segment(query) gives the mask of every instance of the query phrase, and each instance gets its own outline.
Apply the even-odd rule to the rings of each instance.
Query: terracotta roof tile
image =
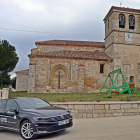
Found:
[[[90,46],[93,47],[91,46],[96,47],[103,47],[104,49],[105,45],[105,42],[99,42],[85,41],[79,41],[65,40],[46,40],[48,41],[43,41],[35,42],[36,45],[67,45],[71,46],[69,45],[74,46]]]
[[[29,73],[29,69],[24,69],[26,70],[17,71],[14,73]]]
[[[60,51],[46,52],[39,52],[39,51],[35,54],[30,54],[27,56],[32,57],[54,57],[65,58],[69,58],[67,59],[72,58],[73,58],[77,59],[75,58],[84,59],[90,59],[103,60],[107,60],[105,61],[110,60],[112,59],[104,52],[100,52],[96,50],[97,51],[74,51],[62,50],[64,51]]]

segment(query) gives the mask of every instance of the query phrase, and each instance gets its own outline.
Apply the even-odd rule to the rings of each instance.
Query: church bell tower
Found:
[[[113,5],[107,14],[104,19],[105,27],[105,52],[112,58],[111,71],[121,68],[125,77],[128,83],[129,82],[134,82],[136,87],[140,87],[140,10],[136,9],[120,7],[115,7]],[[123,81],[119,78],[118,85],[122,84]]]

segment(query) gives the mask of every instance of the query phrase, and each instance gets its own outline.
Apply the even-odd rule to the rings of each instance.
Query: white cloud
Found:
[[[11,74],[10,78],[12,79],[17,76],[15,75],[17,74]]]
[[[45,9],[44,5],[39,2],[40,1],[34,0],[14,0],[12,1],[16,4],[22,9],[29,11],[44,11]]]

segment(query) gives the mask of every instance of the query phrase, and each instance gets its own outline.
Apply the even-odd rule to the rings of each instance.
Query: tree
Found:
[[[2,73],[0,76],[0,88],[2,88],[11,84],[11,82],[10,75],[6,73]]]
[[[15,77],[11,79],[11,84],[14,89],[16,88],[16,77]]]
[[[0,75],[4,74],[2,73],[7,73],[12,71],[16,66],[17,63],[19,59],[16,53],[16,51],[15,47],[9,44],[6,40],[2,40],[1,42],[0,40]]]
[[[5,40],[1,41],[0,42],[0,85],[1,89],[2,87],[10,85],[11,83],[10,75],[8,73],[12,71],[16,66],[17,63],[19,59],[16,53],[16,51],[15,47],[11,45]]]

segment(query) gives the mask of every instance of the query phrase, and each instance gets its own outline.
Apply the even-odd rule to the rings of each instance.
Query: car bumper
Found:
[[[35,125],[34,126],[34,134],[45,134],[52,133],[60,131],[65,130],[65,129],[73,126],[73,122],[72,119],[70,119],[68,124],[64,124],[59,126],[58,123],[59,122],[53,123],[45,123],[47,124],[43,123],[39,123]]]

